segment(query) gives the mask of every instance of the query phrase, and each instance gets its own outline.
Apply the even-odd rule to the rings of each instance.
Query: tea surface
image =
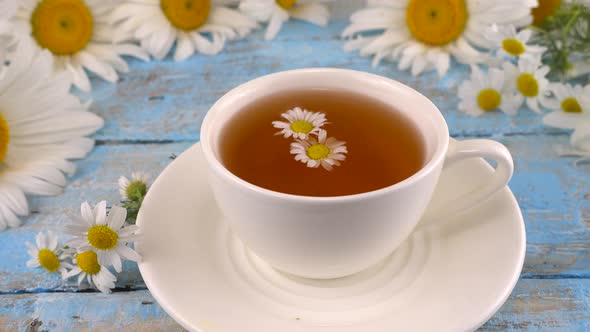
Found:
[[[424,150],[422,138],[412,123],[404,116],[388,105],[369,97],[344,91],[309,89],[267,96],[247,105],[229,121],[223,130],[220,148],[222,162],[227,169],[245,181],[273,191],[304,196],[339,196],[357,194],[381,189],[402,181],[417,172],[424,165]],[[273,127],[273,121],[287,121],[280,115],[297,107],[310,111],[324,113],[328,122],[321,127],[327,131],[327,136],[346,142],[346,159],[329,171],[322,167],[312,168],[295,159],[295,155],[291,153],[291,143],[296,142],[293,137],[286,138],[275,134],[281,130]]]

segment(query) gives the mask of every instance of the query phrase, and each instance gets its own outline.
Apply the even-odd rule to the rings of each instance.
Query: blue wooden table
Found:
[[[117,178],[135,171],[146,171],[155,176],[177,155],[199,140],[199,128],[205,114],[213,102],[234,86],[265,74],[283,70],[308,67],[337,67],[367,71],[397,79],[415,88],[433,100],[443,112],[451,129],[452,136],[458,138],[489,137],[507,145],[515,157],[516,173],[510,185],[524,213],[528,239],[526,261],[518,284],[505,305],[481,330],[534,331],[543,330],[590,331],[590,165],[574,165],[575,159],[560,157],[560,149],[568,146],[568,132],[544,128],[539,117],[526,110],[512,118],[500,113],[487,114],[479,118],[470,118],[457,110],[457,87],[468,74],[467,68],[456,65],[442,81],[433,73],[415,78],[387,63],[375,69],[370,66],[371,60],[343,52],[339,35],[346,23],[342,19],[323,29],[296,22],[288,23],[275,41],[265,42],[260,32],[243,41],[230,43],[222,54],[214,57],[195,56],[183,63],[167,61],[146,63],[131,60],[131,73],[123,75],[117,86],[93,79],[94,91],[82,97],[94,99],[92,110],[105,119],[106,126],[96,134],[97,146],[87,159],[77,162],[78,170],[64,194],[58,197],[32,199],[32,214],[21,227],[0,233],[0,331],[66,331],[70,330],[173,331],[183,330],[158,305],[148,291],[135,264],[125,264],[113,294],[106,295],[92,291],[80,291],[74,282],[66,283],[57,276],[26,267],[27,255],[24,240],[32,241],[39,230],[59,231],[68,220],[67,213],[77,213],[81,202],[87,200],[94,203],[105,199],[111,203],[118,203]]]

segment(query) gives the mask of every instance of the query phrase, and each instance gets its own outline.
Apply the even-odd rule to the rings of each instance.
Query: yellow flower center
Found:
[[[40,265],[44,268],[50,272],[55,272],[59,269],[60,263],[59,259],[55,253],[48,249],[40,249],[38,255],[38,260]]]
[[[106,225],[95,225],[88,231],[87,238],[90,244],[94,247],[98,249],[104,250],[108,250],[113,248],[117,245],[118,239],[118,234]]]
[[[465,0],[410,0],[406,12],[406,23],[412,35],[418,40],[425,44],[433,46],[440,46],[448,44],[458,39],[465,29],[468,16]]]
[[[509,54],[515,56],[521,55],[521,54],[525,52],[525,47],[519,40],[512,38],[508,39],[503,40],[502,45],[503,49]]]
[[[582,113],[582,108],[576,98],[571,97],[563,100],[561,104],[561,107],[564,112],[571,113]]]
[[[10,132],[7,121],[6,121],[4,117],[0,113],[0,164],[5,158],[7,153],[9,141],[10,139]]]
[[[291,124],[291,129],[295,132],[300,133],[307,134],[312,131],[314,127],[313,126],[312,124],[306,121],[296,121]]]
[[[286,10],[290,9],[292,7],[296,4],[297,0],[276,0],[277,4]]]
[[[37,6],[31,17],[32,35],[39,45],[57,55],[71,55],[85,48],[93,34],[93,19],[89,10],[82,0],[42,0]]]
[[[308,148],[306,152],[308,157],[314,160],[320,160],[325,158],[329,156],[330,151],[328,147],[326,145],[322,144],[316,144]]]
[[[517,88],[521,94],[527,97],[533,97],[537,96],[539,92],[539,88],[538,83],[535,77],[531,74],[527,73],[523,73],[518,77],[517,82]]]
[[[166,17],[173,26],[180,30],[191,31],[201,27],[206,22],[210,12],[210,0],[161,0],[160,3],[162,9]]]
[[[495,109],[500,106],[501,100],[501,96],[496,90],[492,89],[483,89],[479,94],[477,100],[480,108],[486,111],[490,111]]]
[[[101,269],[101,267],[98,262],[97,255],[94,251],[87,251],[82,253],[77,254],[76,259],[76,263],[81,270],[89,275],[93,275],[99,273]]]
[[[561,5],[561,0],[539,0],[539,6],[532,9],[533,25],[538,26],[544,22],[546,18],[551,16],[555,14]]]

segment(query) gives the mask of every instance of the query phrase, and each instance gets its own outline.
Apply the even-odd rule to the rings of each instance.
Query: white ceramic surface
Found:
[[[276,271],[246,248],[232,233],[224,222],[207,182],[207,172],[200,145],[197,144],[180,156],[160,175],[151,188],[138,217],[142,238],[136,247],[143,257],[139,267],[145,281],[155,299],[173,318],[190,331],[209,332],[312,332],[465,331],[474,330],[490,318],[506,300],[516,283],[523,264],[525,252],[525,231],[521,213],[514,197],[507,187],[479,206],[440,224],[433,209],[426,212],[429,221],[422,221],[420,226],[398,250],[379,264],[354,276],[332,280],[313,280],[289,276]],[[431,204],[436,210],[447,200],[478,187],[490,179],[493,172],[490,166],[482,160],[473,159],[445,168]]]
[[[445,119],[433,103],[417,91],[399,82],[380,76],[364,72],[331,68],[318,68],[287,71],[264,76],[243,84],[227,93],[214,104],[204,119],[201,131],[201,143],[210,173],[209,179],[216,200],[232,229],[251,249],[280,270],[304,277],[321,278],[343,277],[363,270],[382,260],[405,241],[423,215],[435,188],[444,163],[458,162],[474,157],[484,157],[496,160],[498,166],[494,177],[480,187],[470,191],[458,200],[447,202],[447,209],[436,212],[441,216],[452,214],[480,203],[507,184],[513,172],[513,163],[509,152],[501,143],[480,139],[449,143],[449,134]],[[354,195],[334,197],[311,197],[291,195],[268,190],[244,181],[227,170],[220,161],[220,143],[226,123],[245,106],[267,95],[308,88],[337,90],[363,94],[391,106],[391,110],[403,113],[414,125],[423,139],[425,151],[425,165],[417,172],[403,181],[380,190]]]

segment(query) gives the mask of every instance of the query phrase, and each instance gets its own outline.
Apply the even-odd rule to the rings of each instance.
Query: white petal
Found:
[[[107,223],[110,228],[115,231],[118,231],[124,223],[126,219],[127,214],[127,210],[124,208],[117,206],[112,206],[109,212],[107,220]]]
[[[106,201],[102,201],[97,204],[96,205],[93,211],[97,225],[105,225],[106,223]]]

